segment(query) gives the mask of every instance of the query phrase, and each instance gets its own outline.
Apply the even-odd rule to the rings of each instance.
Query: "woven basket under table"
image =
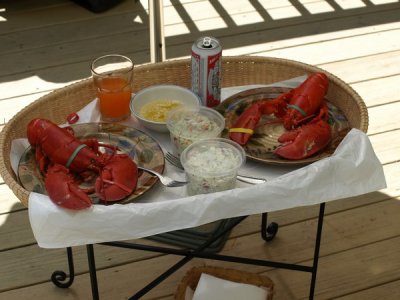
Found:
[[[365,104],[359,95],[347,84],[335,76],[317,67],[294,61],[267,57],[244,56],[236,57],[223,57],[222,76],[222,87],[237,86],[255,84],[268,84],[315,72],[325,72],[329,78],[330,84],[327,97],[331,102],[342,110],[348,119],[351,126],[366,132],[368,127],[368,114]],[[28,206],[29,192],[20,185],[11,167],[10,160],[10,152],[12,140],[25,137],[27,125],[31,119],[39,117],[49,119],[58,124],[64,123],[68,114],[79,110],[95,98],[95,90],[90,78],[54,91],[40,98],[17,113],[5,126],[0,134],[0,173],[5,182],[20,200],[24,206]],[[191,64],[189,59],[152,64],[147,64],[135,67],[134,72],[134,92],[154,84],[174,84],[189,88],[191,84]]]
[[[274,285],[271,279],[266,276],[262,276],[257,274],[238,270],[234,269],[223,268],[211,266],[204,266],[200,267],[194,267],[188,271],[179,284],[175,293],[175,300],[185,300],[186,289],[189,287],[194,291],[196,288],[200,278],[201,274],[204,273],[223,279],[231,281],[238,283],[249,284],[265,288],[268,292],[266,300],[272,300],[274,291]]]

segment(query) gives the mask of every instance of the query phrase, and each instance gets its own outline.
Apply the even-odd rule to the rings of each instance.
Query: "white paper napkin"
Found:
[[[224,299],[235,300],[263,300],[267,299],[268,294],[268,290],[249,284],[239,283],[223,279],[204,273],[202,273],[192,299],[195,300],[220,300]]]

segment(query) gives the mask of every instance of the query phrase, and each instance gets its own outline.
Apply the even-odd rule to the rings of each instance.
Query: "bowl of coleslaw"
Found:
[[[168,129],[166,125],[166,120],[168,112],[178,107],[184,106],[187,107],[196,107],[200,105],[200,98],[189,89],[175,85],[162,84],[160,85],[156,85],[150,86],[139,91],[135,94],[131,101],[130,106],[131,111],[143,126],[151,130],[161,132],[168,132]]]
[[[235,142],[228,139],[220,138],[213,138],[198,141],[193,143],[182,152],[180,159],[185,171],[188,182],[187,187],[187,191],[188,195],[204,194],[227,190],[235,188],[236,184],[236,178],[238,170],[246,161],[246,155],[242,147]]]
[[[213,109],[203,106],[197,107],[180,107],[170,111],[167,116],[167,127],[170,133],[171,142],[174,154],[179,156],[183,151],[185,149],[194,142],[205,139],[220,137],[221,133],[225,126],[225,119],[220,113]]]

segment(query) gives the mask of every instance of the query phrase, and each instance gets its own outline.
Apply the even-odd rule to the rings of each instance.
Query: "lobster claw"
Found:
[[[327,121],[329,117],[327,104],[323,102],[318,116],[306,124],[293,130],[286,132],[279,137],[278,142],[283,144],[275,150],[275,154],[287,159],[292,160],[304,159],[313,155],[327,146],[330,142],[332,133],[331,128]]]
[[[138,169],[136,165],[127,154],[120,154],[110,155],[104,154],[104,158],[106,162],[100,173],[98,178],[96,179],[95,190],[97,196],[104,201],[108,202],[112,202],[120,200],[131,194],[136,187],[138,178]]]
[[[245,145],[253,134],[255,128],[261,118],[260,105],[259,103],[255,103],[247,108],[239,117],[232,128],[230,128],[229,133],[229,138],[241,145]]]
[[[298,128],[287,132],[281,135],[278,140],[282,145],[275,150],[275,154],[289,160],[294,160],[303,159],[313,155],[327,146],[331,139],[331,129],[329,124],[324,120],[319,118]]]
[[[286,103],[292,95],[292,91],[281,94],[280,96],[272,100],[266,99],[260,100],[246,108],[244,111],[235,122],[233,126],[229,130],[229,138],[241,145],[245,145],[254,133],[254,130],[259,122],[262,115],[273,114],[279,118],[283,117],[286,111]]]
[[[67,168],[59,164],[54,164],[48,168],[46,175],[45,182],[45,187],[50,198],[54,203],[62,207],[69,209],[77,210],[82,209],[89,208],[92,204],[91,200],[85,192],[79,188],[75,181],[73,177]]]

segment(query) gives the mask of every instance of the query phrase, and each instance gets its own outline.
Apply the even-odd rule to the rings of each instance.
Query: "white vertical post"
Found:
[[[163,4],[163,0],[148,0],[149,8],[149,18],[150,40],[150,59],[152,63],[164,61],[166,57],[165,52],[164,22]]]

